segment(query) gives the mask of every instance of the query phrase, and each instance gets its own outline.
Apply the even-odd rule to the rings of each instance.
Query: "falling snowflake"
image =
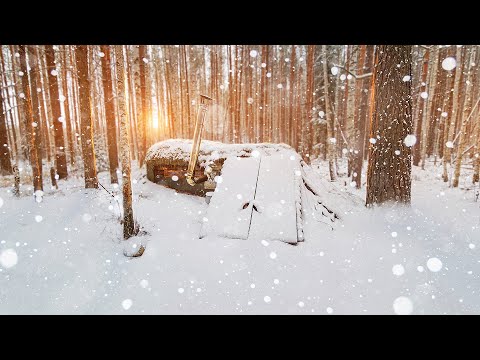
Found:
[[[337,141],[336,138],[330,138],[329,140],[331,144],[336,144]]]
[[[19,97],[21,98],[25,98],[25,94],[23,93],[19,93]]]
[[[61,116],[61,117],[58,118],[58,121],[63,123],[64,121],[65,123],[65,118]]]
[[[271,300],[270,296],[265,296],[264,299],[265,304],[266,303],[270,303],[271,301]]]
[[[178,181],[178,179],[179,179],[177,175],[174,175],[170,178],[174,181]]]
[[[147,58],[142,58],[142,61],[147,64],[149,61]]]
[[[403,265],[399,264],[397,264],[392,267],[392,273],[397,276],[401,276],[405,273],[405,269],[404,269]]]
[[[394,300],[393,305],[394,312],[398,315],[408,315],[412,313],[413,311],[413,304],[411,300],[407,297],[403,296],[400,296]]]
[[[18,256],[15,250],[13,249],[6,249],[1,252],[0,257],[0,265],[5,268],[10,268],[16,265],[18,261]]]
[[[282,89],[283,87],[283,86],[281,83],[277,85],[278,90],[279,89]]]
[[[398,236],[398,233],[394,231],[394,232],[391,233],[391,236],[395,238],[396,237]]]
[[[269,245],[269,242],[265,240],[263,240],[262,239],[261,244],[266,247],[267,246]]]
[[[428,98],[428,93],[427,92],[423,92],[420,94],[421,98],[426,99]]]
[[[253,150],[251,154],[252,156],[253,157],[258,157],[260,156],[260,152],[258,150],[254,150],[254,152]]]
[[[122,307],[126,310],[127,310],[132,306],[133,302],[131,299],[126,299],[122,301]]]
[[[277,255],[275,252],[271,252],[269,255],[270,258],[272,259],[276,259]]]
[[[476,246],[474,245],[476,244],[471,243],[469,244],[469,248],[473,250],[473,248],[474,250]]]
[[[275,285],[278,285],[279,283],[279,279],[274,279],[273,281]]]
[[[448,71],[453,70],[456,66],[456,59],[453,57],[446,57],[442,62],[442,67],[443,69]]]
[[[321,119],[322,118],[326,115],[325,114],[324,111],[319,111],[319,113],[318,113]]]
[[[448,113],[446,112],[442,112],[441,115],[443,117],[447,117],[448,115]]]
[[[326,311],[328,314],[332,314],[333,313],[333,309],[331,307],[327,307]]]
[[[342,81],[346,80],[347,76],[344,74],[343,73],[340,77],[341,82]]]
[[[143,288],[147,288],[149,284],[148,280],[144,279],[140,281],[140,286]]]
[[[106,55],[102,52],[99,52],[98,55],[99,57],[103,57]]]
[[[266,75],[267,78],[270,78],[271,77],[271,73],[269,71]]]
[[[335,66],[331,68],[331,71],[332,75],[337,75],[339,71],[338,67]]]
[[[266,68],[267,64],[266,63],[262,63],[261,66],[262,68]]]
[[[454,146],[453,142],[451,141],[447,141],[446,143],[446,147],[449,148],[453,148]]]
[[[183,292],[184,294],[184,288],[179,288],[178,291],[178,293],[182,294]]]
[[[424,271],[424,267],[422,266],[418,266],[417,269],[417,271],[422,272]]]
[[[375,144],[376,143],[376,139],[374,138],[370,138],[369,141],[371,144]]]
[[[253,104],[254,100],[254,99],[250,97],[247,99],[247,103],[249,104]]]
[[[407,147],[411,147],[416,144],[417,140],[416,136],[412,134],[410,134],[405,137],[404,142]]]
[[[347,77],[348,80],[352,79],[354,77],[350,74],[348,74]]]
[[[298,302],[298,306],[301,308],[303,308],[305,305],[303,301],[299,301],[301,302]]]
[[[251,50],[250,52],[250,56],[254,58],[257,57],[258,53],[256,50]]]
[[[428,258],[427,265],[428,269],[433,272],[437,272],[441,270],[443,265],[440,259],[436,258],[430,258],[429,260]]]
[[[18,74],[21,78],[24,74],[24,72],[23,71],[19,71]]]
[[[4,201],[0,196],[0,208],[3,206],[4,202]]]
[[[51,73],[52,76],[57,76],[58,74],[57,70],[52,70]]]
[[[400,153],[400,150],[395,150],[395,154],[398,155],[400,155],[401,151]]]
[[[407,82],[410,81],[411,77],[409,75],[405,75],[402,80],[403,82]]]
[[[216,176],[215,175],[214,181],[218,184],[222,183],[223,181],[223,180],[222,176],[218,176],[220,175]]]
[[[40,215],[36,215],[35,218],[36,222],[38,222],[38,223],[42,221],[43,219],[44,218]]]
[[[354,181],[350,182],[350,186],[353,188],[354,187],[356,187],[356,183],[357,182]]]

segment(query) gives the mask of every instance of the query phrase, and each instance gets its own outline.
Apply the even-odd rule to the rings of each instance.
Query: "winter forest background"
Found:
[[[478,292],[479,187],[480,153],[480,51],[477,45],[205,45],[1,45],[0,138],[0,228],[3,232],[0,248],[0,313],[315,313],[479,313]],[[207,245],[198,243],[195,233],[207,206],[201,200],[146,181],[146,154],[151,145],[167,139],[192,139],[201,93],[214,98],[207,114],[201,139],[235,144],[262,143],[288,144],[322,181],[324,202],[343,215],[337,227],[295,247],[276,242],[241,243],[216,239]],[[130,239],[143,257],[125,258],[123,239]],[[19,294],[26,294],[18,303],[13,299]]]

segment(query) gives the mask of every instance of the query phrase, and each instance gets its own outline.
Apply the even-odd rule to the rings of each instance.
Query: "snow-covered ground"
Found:
[[[425,171],[415,167],[413,171],[412,206],[366,209],[361,203],[342,215],[341,225],[332,231],[325,226],[297,246],[276,242],[198,237],[202,219],[207,207],[203,198],[180,194],[147,181],[144,174],[136,168],[133,185],[135,216],[148,234],[142,237],[147,249],[141,258],[126,258],[123,254],[124,246],[132,246],[134,239],[126,245],[121,239],[122,229],[118,221],[119,203],[104,190],[84,190],[82,178],[73,178],[59,182],[59,190],[47,190],[43,203],[37,204],[28,193],[17,199],[4,187],[0,189],[0,314],[34,313],[99,314],[175,313],[190,314],[244,313],[319,314],[449,314],[480,313],[480,202],[474,202],[475,190],[451,189],[438,176],[441,170],[429,165]],[[364,191],[352,188],[348,179],[341,176],[331,188],[364,197]],[[107,173],[100,173],[100,182],[110,191],[115,191],[109,183]],[[324,178],[328,176],[326,165],[321,162],[317,170]],[[470,182],[471,173],[464,171],[461,187]],[[336,207],[335,200],[330,199],[329,206]]]

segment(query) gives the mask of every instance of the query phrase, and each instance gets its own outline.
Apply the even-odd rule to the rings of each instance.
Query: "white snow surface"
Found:
[[[305,241],[294,246],[279,241],[241,240],[210,237],[199,239],[198,234],[208,206],[203,198],[182,194],[147,181],[144,172],[135,167],[133,173],[134,215],[147,234],[131,239],[145,245],[146,249],[142,257],[128,258],[123,255],[122,227],[118,222],[119,207],[117,201],[103,189],[83,189],[83,179],[72,176],[59,182],[59,190],[51,190],[46,181],[44,200],[40,203],[34,202],[31,185],[22,184],[22,196],[15,199],[9,186],[0,188],[3,205],[0,209],[0,253],[17,254],[14,266],[0,266],[0,314],[332,314],[480,314],[479,290],[480,261],[478,256],[480,237],[479,202],[475,202],[471,184],[471,170],[463,169],[459,188],[450,188],[441,179],[442,167],[428,162],[425,171],[413,166],[412,207],[390,205],[366,209],[363,204],[366,189],[351,188],[345,173],[346,163],[339,158],[340,175],[335,183],[328,182],[328,165],[322,162],[303,169],[306,174],[318,173],[320,177],[308,176],[309,185],[322,192],[319,197],[342,217],[333,231],[329,226],[311,226],[316,220],[311,216],[307,217]],[[443,266],[436,272],[416,270],[433,258],[440,260]],[[101,172],[98,179],[110,191],[115,191],[121,205],[121,187],[116,189],[108,182],[108,173]],[[404,269],[402,276],[393,275],[392,268],[400,264]],[[34,221],[37,214],[44,218],[41,222]]]

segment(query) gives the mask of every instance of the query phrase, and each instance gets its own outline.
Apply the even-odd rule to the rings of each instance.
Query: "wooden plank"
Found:
[[[299,207],[299,200],[300,193],[297,188],[300,182],[294,180],[296,175],[295,170],[299,170],[299,162],[296,156],[288,156],[281,154],[279,155],[263,156],[260,166],[255,199],[255,203],[260,211],[254,211],[252,217],[252,223],[250,229],[250,238],[260,240],[278,240],[293,244],[297,242],[297,204]]]
[[[211,199],[205,217],[201,220],[203,221],[200,233],[200,238],[210,235],[215,235],[228,238],[243,239],[247,239],[248,237],[251,220],[253,204],[260,161],[260,157],[250,157],[246,158],[236,157],[230,157],[225,162],[222,168],[221,177],[221,181],[217,181],[217,186]]]

